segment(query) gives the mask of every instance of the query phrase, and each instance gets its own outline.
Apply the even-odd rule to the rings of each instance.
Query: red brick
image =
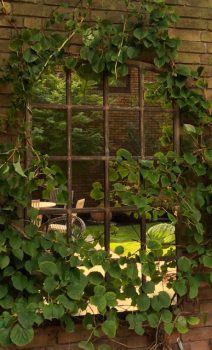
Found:
[[[208,341],[199,341],[195,342],[191,342],[190,345],[190,349],[193,350],[210,350],[209,343]]]
[[[57,334],[60,329],[59,327],[50,327],[46,328],[40,328],[35,331],[35,335],[33,341],[29,344],[23,347],[23,349],[39,348],[41,347],[50,346],[54,346],[57,342]]]
[[[79,350],[78,343],[74,343],[74,344],[55,345],[50,347],[45,347],[45,350]],[[35,350],[37,350],[36,348]]]
[[[200,308],[201,312],[206,313],[212,313],[212,302],[201,302]]]
[[[181,336],[183,341],[188,342],[203,340],[212,340],[212,327],[203,327],[199,328],[193,328],[189,330],[189,332]]]
[[[206,300],[212,300],[212,288],[207,286],[207,284],[204,288],[200,288],[199,291],[198,299],[199,297],[200,301],[201,299]],[[212,77],[209,77],[207,80],[209,85],[211,85],[212,85]],[[212,86],[209,86],[211,87],[212,87]]]
[[[82,326],[77,326],[74,332],[72,333],[68,333],[62,330],[58,333],[58,344],[65,344],[78,342],[82,340],[87,340],[90,334],[90,332],[89,332],[81,327]]]

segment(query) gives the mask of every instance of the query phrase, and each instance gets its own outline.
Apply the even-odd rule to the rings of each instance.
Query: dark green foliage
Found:
[[[211,188],[208,184],[208,174],[212,159],[207,140],[203,140],[204,130],[210,119],[208,111],[209,103],[189,85],[191,80],[198,89],[203,89],[205,84],[201,76],[202,68],[192,71],[183,66],[175,66],[174,59],[179,41],[168,36],[168,26],[176,21],[176,16],[163,0],[144,0],[136,7],[129,1],[124,1],[128,11],[121,25],[114,25],[110,21],[99,20],[93,25],[84,24],[85,17],[76,9],[71,14],[54,12],[47,24],[47,28],[63,22],[66,32],[62,34],[31,29],[22,29],[10,42],[11,53],[6,69],[2,71],[1,82],[10,81],[13,91],[13,97],[7,123],[20,132],[13,144],[1,148],[0,169],[0,305],[2,310],[0,317],[0,344],[5,347],[13,343],[21,347],[33,340],[33,329],[47,320],[58,319],[67,331],[74,331],[74,316],[80,310],[85,311],[90,303],[94,305],[103,316],[102,322],[93,315],[87,314],[82,324],[91,332],[89,340],[80,342],[79,347],[86,350],[93,350],[92,336],[99,337],[99,330],[111,338],[115,337],[119,324],[116,301],[128,298],[130,306],[137,307],[136,311],[129,313],[126,318],[130,328],[140,335],[144,334],[146,325],[156,329],[163,328],[168,335],[175,329],[184,334],[190,326],[198,323],[198,318],[192,316],[186,317],[181,315],[180,305],[172,305],[168,292],[161,291],[152,296],[158,284],[165,278],[169,289],[173,289],[179,299],[184,296],[194,300],[198,295],[198,288],[201,281],[212,283],[212,273],[202,273],[202,267],[211,268],[212,264],[211,238],[204,239],[207,229],[206,214],[212,214],[209,199]],[[36,208],[29,213],[29,222],[21,226],[22,212],[26,207],[30,196],[34,191],[41,190],[46,198],[54,187],[59,187],[63,199],[67,196],[64,176],[57,166],[49,167],[46,157],[39,154],[36,149],[31,149],[34,159],[30,166],[24,167],[26,125],[21,117],[29,101],[36,93],[41,102],[64,103],[63,82],[59,75],[53,75],[52,70],[59,65],[67,69],[74,69],[82,79],[75,80],[73,100],[76,104],[89,94],[89,88],[85,86],[89,80],[99,84],[102,71],[115,78],[127,75],[127,59],[137,58],[146,49],[152,50],[154,66],[166,68],[158,76],[157,89],[149,89],[147,98],[154,98],[168,106],[171,100],[183,112],[182,127],[182,155],[172,152],[155,154],[155,160],[135,160],[128,150],[120,149],[114,162],[110,164],[110,179],[112,183],[111,200],[127,205],[136,205],[138,218],[141,214],[153,220],[166,216],[172,226],[183,222],[183,254],[177,262],[178,269],[176,279],[168,274],[169,267],[175,267],[175,260],[158,265],[155,261],[164,244],[171,243],[161,232],[156,236],[149,233],[147,241],[148,251],[141,249],[133,256],[122,256],[114,260],[103,250],[97,250],[94,245],[83,240],[67,243],[66,238],[56,232],[49,232],[44,235],[33,223],[38,213]],[[100,130],[92,128],[92,124],[99,120],[99,115],[95,113],[88,114],[78,113],[73,118],[74,125],[73,136],[76,154],[88,151],[82,147],[88,139],[95,154],[101,151],[102,141]],[[46,129],[56,120],[59,131],[65,132],[65,125],[58,112],[46,111],[46,121],[40,110],[35,110],[34,137],[36,146],[42,145],[44,154],[48,149],[53,154],[55,150],[62,151],[62,143],[53,127],[48,136],[55,141],[45,145],[44,138]],[[79,59],[64,54],[75,34],[80,35],[83,42]],[[105,197],[100,183],[93,184],[92,197],[100,201]],[[165,145],[170,142],[170,130],[165,127],[162,140]],[[85,273],[85,267],[90,268],[101,264],[101,271]],[[143,284],[137,264],[141,265],[142,273],[149,278]],[[124,251],[119,245],[115,252],[121,255]],[[108,345],[102,344],[98,350],[108,350]],[[106,283],[104,277],[106,273],[110,277]],[[88,7],[92,4],[92,0],[86,0]],[[58,89],[54,89],[56,82]]]

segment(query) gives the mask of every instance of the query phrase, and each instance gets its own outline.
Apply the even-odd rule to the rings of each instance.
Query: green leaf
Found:
[[[2,327],[0,329],[0,344],[3,346],[7,346],[11,344],[10,333],[11,329],[10,328]]]
[[[185,295],[187,293],[187,289],[186,282],[184,279],[179,279],[173,282],[173,288],[177,294],[181,297]]]
[[[114,251],[116,253],[114,254],[122,255],[124,252],[124,247],[122,246],[117,246]]]
[[[150,327],[155,328],[157,328],[160,321],[160,319],[157,313],[151,313],[147,315],[147,317]]]
[[[184,128],[187,133],[190,134],[196,134],[197,133],[196,129],[193,125],[189,124],[184,124]]]
[[[47,275],[51,276],[54,275],[58,274],[58,270],[57,266],[54,262],[48,261],[41,261],[43,262],[39,262],[39,265],[40,271]]]
[[[183,157],[188,164],[191,165],[195,164],[197,161],[197,157],[192,155],[193,154],[187,153],[186,152],[183,156]]]
[[[193,165],[193,168],[197,175],[200,176],[205,175],[207,171],[206,166],[203,164],[197,163]]]
[[[89,272],[88,278],[90,283],[94,285],[104,284],[102,283],[104,283],[104,279],[102,274],[99,272],[91,272],[90,274]]]
[[[94,350],[94,346],[92,342],[88,341],[80,341],[78,345],[79,348],[86,350]]]
[[[16,248],[18,249],[12,249],[12,251],[15,257],[17,257],[21,262],[23,260],[24,254],[23,250],[20,248]]]
[[[165,323],[164,325],[164,329],[167,334],[170,335],[172,334],[174,328],[174,324],[171,322],[169,323]]]
[[[27,284],[27,277],[20,272],[18,272],[14,274],[11,279],[13,283],[13,286],[18,290],[22,291],[26,288]]]
[[[205,267],[212,268],[212,256],[204,255],[202,259],[203,263]]]
[[[188,328],[186,318],[184,316],[180,316],[177,318],[176,327],[177,331],[182,334],[186,333],[188,332]]]
[[[2,270],[9,265],[10,261],[10,258],[6,255],[0,255],[0,267]]]
[[[111,350],[111,347],[107,344],[101,344],[98,346],[98,350]]]
[[[57,287],[59,283],[53,278],[55,277],[47,277],[44,282],[43,287],[43,288],[47,293],[51,294]]]
[[[177,74],[184,76],[189,76],[190,74],[190,70],[187,66],[181,65],[182,66],[178,66],[176,69]]]
[[[191,316],[187,317],[187,319],[188,324],[190,324],[192,326],[198,325],[200,323],[200,319],[198,317],[192,316]]]
[[[35,52],[31,49],[29,48],[25,50],[23,54],[23,58],[27,63],[31,63],[35,62],[38,58],[37,54],[35,54]]]
[[[189,272],[191,268],[191,260],[184,256],[183,256],[179,258],[177,262],[178,267],[181,271],[185,272]]]
[[[71,276],[70,277],[70,283],[67,288],[67,295],[72,299],[76,300],[80,300],[81,298],[88,281],[87,277],[83,275],[84,274],[80,272],[79,275],[74,276],[76,275],[73,272]]]
[[[19,312],[18,313],[18,320],[21,326],[26,329],[31,328],[33,326],[35,319],[35,313],[29,310],[25,309],[24,309]]]
[[[113,292],[106,292],[105,297],[107,306],[111,307],[115,307],[117,304],[117,297],[115,293]]]
[[[22,167],[20,162],[15,162],[17,163],[13,163],[14,168],[16,173],[23,177],[26,177],[26,175],[25,175]]]
[[[131,154],[128,150],[121,148],[117,151],[116,156],[126,160],[130,160],[132,159],[132,155]]]
[[[8,295],[6,295],[5,298],[1,299],[0,300],[0,306],[4,309],[11,309],[13,305],[14,301],[12,296]]]
[[[51,304],[44,305],[43,310],[43,315],[45,319],[51,320],[55,318],[56,319],[61,319],[64,314],[64,309],[62,305],[55,304],[51,303]]]
[[[142,286],[142,290],[147,294],[149,294],[154,293],[155,289],[155,283],[152,281],[149,281],[145,282]]]
[[[106,305],[107,305],[106,299],[104,295],[93,295],[95,296],[91,296],[90,299],[91,304],[96,305],[100,313],[105,313],[106,309]]]
[[[60,303],[67,309],[71,312],[74,312],[74,314],[77,310],[77,306],[76,302],[71,301],[66,295],[62,294],[58,296],[57,299],[59,302]]]
[[[137,305],[139,310],[142,311],[147,311],[149,309],[150,305],[150,299],[147,295],[142,293],[142,294],[139,295],[136,300]]]
[[[162,303],[160,302],[162,301],[160,301],[158,296],[153,296],[153,298],[151,300],[151,305],[154,311],[155,310],[157,312],[159,312],[163,307]]]
[[[74,332],[75,328],[75,324],[71,317],[67,315],[64,315],[61,321],[64,323],[65,327],[65,331],[68,332]]]
[[[115,321],[111,320],[108,320],[104,321],[101,327],[103,332],[110,338],[114,338],[116,336],[117,324]]]
[[[11,337],[12,342],[18,346],[23,346],[31,342],[34,336],[34,332],[32,328],[27,329],[23,328],[18,324],[16,324],[12,329],[10,335],[10,339]]]
[[[111,167],[109,169],[109,180],[113,182],[114,181],[118,180],[119,177],[117,172]]]
[[[127,56],[131,59],[137,57],[138,53],[139,55],[139,50],[137,48],[129,46],[127,49]]]
[[[171,323],[173,316],[171,311],[169,310],[162,310],[161,317],[162,321],[165,323]]]
[[[170,306],[171,302],[171,301],[170,297],[168,293],[164,291],[160,291],[162,292],[159,292],[158,297],[160,303],[163,309],[164,308],[168,308]]]
[[[4,298],[7,294],[8,292],[8,286],[6,285],[0,285],[0,299]]]
[[[148,35],[148,33],[143,27],[139,27],[135,29],[133,33],[134,37],[139,40],[143,39],[144,38]]]
[[[75,57],[69,57],[67,58],[66,58],[65,62],[65,66],[67,69],[71,69],[75,68],[75,67],[77,63],[77,61]]]
[[[129,263],[126,268],[127,276],[129,279],[133,279],[133,280],[138,278],[138,271],[136,263]]]

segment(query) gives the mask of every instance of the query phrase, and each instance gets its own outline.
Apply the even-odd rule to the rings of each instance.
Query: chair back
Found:
[[[44,215],[41,214],[37,215],[36,219],[31,222],[38,227],[40,227],[42,223],[42,220],[43,216]],[[31,200],[31,206],[36,209],[40,209],[40,199],[35,199]]]
[[[39,209],[40,207],[40,199],[34,199],[32,200],[31,201],[31,206],[34,208]]]
[[[79,209],[83,208],[85,203],[85,198],[79,200],[77,200],[76,204],[76,208]]]

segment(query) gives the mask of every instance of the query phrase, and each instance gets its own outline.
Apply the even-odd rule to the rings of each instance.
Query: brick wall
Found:
[[[201,320],[200,324],[191,328],[188,333],[182,335],[175,333],[169,337],[168,335],[163,343],[168,346],[162,350],[212,350],[212,296],[211,289],[206,286],[200,290],[199,299],[193,303],[184,301],[184,311],[187,315],[191,312],[200,315]],[[21,348],[14,346],[9,347],[8,350],[26,349],[31,350],[77,350],[79,341],[88,339],[90,333],[83,329],[78,325],[73,333],[67,333],[58,326],[46,327],[36,330],[34,339],[31,344]],[[139,336],[134,333],[134,331],[130,330],[124,325],[121,325],[116,338],[110,341],[103,336],[95,339],[95,344],[107,343],[111,346],[112,350],[132,349],[147,350],[154,340],[154,332],[148,331],[146,336]],[[183,347],[178,346],[179,341]]]

